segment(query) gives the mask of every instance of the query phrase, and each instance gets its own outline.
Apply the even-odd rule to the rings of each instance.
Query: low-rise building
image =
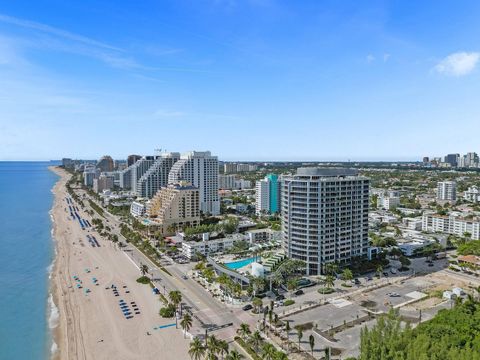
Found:
[[[475,203],[480,202],[480,190],[476,187],[478,186],[470,186],[466,192],[465,190],[464,196],[464,200]]]
[[[282,233],[281,231],[277,231],[270,229],[258,229],[254,230],[250,230],[245,233],[248,238],[248,241],[252,244],[265,242],[276,241],[281,241],[282,237]]]
[[[391,210],[398,207],[400,204],[400,195],[398,191],[389,191],[386,193],[384,193],[378,196],[377,201],[377,207],[380,209]]]
[[[429,232],[437,232],[457,235],[458,236],[464,236],[469,233],[471,239],[478,240],[480,239],[480,219],[476,217],[466,218],[461,218],[458,213],[453,213],[448,216],[440,215],[431,213],[423,214],[422,223],[422,230]]]
[[[422,230],[422,226],[423,222],[422,218],[404,218],[402,221],[403,225],[407,228],[413,230]]]
[[[237,179],[234,184],[234,188],[237,190],[251,189],[252,187],[252,182],[249,180],[241,179]]]
[[[244,241],[244,236],[237,234],[237,236],[230,237],[210,240],[207,235],[202,241],[182,241],[182,254],[189,259],[195,259],[198,253],[204,256],[209,256],[213,254],[227,250],[233,247],[234,244],[238,241]]]
[[[421,249],[431,244],[432,242],[433,241],[425,240],[421,241],[423,240],[416,239],[411,241],[400,243],[399,242],[398,247],[402,252],[405,256],[410,256],[414,255],[415,251],[419,249]]]
[[[146,203],[142,201],[133,201],[130,207],[130,214],[135,217],[141,217],[145,215],[146,211]]]

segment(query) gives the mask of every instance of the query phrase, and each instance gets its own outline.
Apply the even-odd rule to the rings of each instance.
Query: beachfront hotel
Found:
[[[168,178],[168,183],[174,184],[185,181],[191,184],[199,189],[200,203],[200,209],[204,214],[216,215],[220,214],[220,203],[218,191],[218,174],[219,170],[218,159],[216,156],[212,156],[209,151],[201,152],[193,151],[182,154],[181,158],[173,165]]]
[[[368,238],[369,179],[358,175],[358,171],[353,169],[339,169],[299,168],[296,174],[282,177],[281,203],[282,211],[282,229],[283,247],[288,257],[305,261],[307,275],[317,275],[324,272],[326,264],[336,262],[342,264],[348,264],[353,256],[366,256],[369,243]]]
[[[148,202],[147,209],[147,216],[152,219],[151,225],[163,234],[171,234],[187,227],[194,227],[200,225],[200,198],[198,188],[185,183],[178,184],[170,184],[158,191],[151,201]]]

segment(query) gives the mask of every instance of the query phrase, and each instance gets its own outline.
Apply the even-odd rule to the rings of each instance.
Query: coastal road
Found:
[[[157,288],[163,293],[167,295],[170,290],[180,290],[182,294],[182,302],[186,309],[191,312],[194,318],[194,328],[190,331],[195,335],[203,335],[206,330],[215,332],[216,336],[224,338],[230,338],[234,336],[235,331],[242,322],[246,322],[251,325],[255,325],[256,319],[238,308],[234,309],[218,301],[200,285],[195,281],[191,279],[186,280],[182,279],[183,271],[178,268],[174,263],[166,268],[172,274],[171,276],[161,270],[134,246],[129,244],[122,250],[139,268],[141,264],[146,264]],[[108,221],[108,225],[112,230],[111,232],[116,235],[126,243],[126,239],[120,234],[120,227],[121,221],[115,216],[105,211],[105,217]],[[91,201],[96,201],[90,198],[87,194]]]

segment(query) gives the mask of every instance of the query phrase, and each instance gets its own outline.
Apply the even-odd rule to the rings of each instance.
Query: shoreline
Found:
[[[60,177],[55,183],[51,190],[54,196],[50,212],[51,222],[51,233],[53,244],[53,259],[51,265],[51,270],[49,276],[49,308],[48,325],[50,333],[49,341],[50,339],[50,359],[55,360],[60,359],[60,350],[64,347],[61,343],[62,325],[60,319],[59,298],[59,288],[55,281],[58,275],[59,242],[57,238],[57,226],[56,224],[54,210],[59,200],[58,188],[61,186],[62,180],[66,180],[66,175],[59,172],[57,167],[53,166],[49,166],[48,169]],[[55,322],[52,325],[52,316],[56,316]]]
[[[153,295],[150,287],[136,282],[137,278],[141,275],[137,266],[119,249],[112,242],[102,238],[93,227],[82,229],[76,218],[72,218],[65,197],[71,198],[65,186],[71,175],[57,166],[48,168],[60,177],[52,189],[54,199],[51,212],[52,220],[52,238],[54,242],[54,258],[49,287],[52,304],[48,318],[51,336],[51,359],[154,359],[175,360],[188,358],[188,350],[189,340],[184,339],[181,329],[163,326],[171,324],[174,319],[163,319],[158,314],[162,304],[158,296]],[[132,316],[127,317],[119,305],[119,301],[124,301],[129,305]],[[91,216],[77,204],[73,204],[79,209],[75,212],[82,218],[91,220]],[[98,240],[98,246],[92,246],[86,237],[93,236]],[[117,288],[118,296],[112,289],[113,283]]]

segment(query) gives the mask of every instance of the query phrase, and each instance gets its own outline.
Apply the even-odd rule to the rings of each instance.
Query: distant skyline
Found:
[[[0,160],[46,160],[66,157],[95,159],[107,154],[117,159],[135,153],[151,155],[156,147],[170,151],[209,150],[221,160],[266,161],[367,161],[418,161],[424,156],[443,156],[449,153],[480,152],[479,62],[480,58],[480,3],[476,1],[424,1],[415,3],[396,1],[327,1],[232,0],[98,1],[17,0],[0,4]]]

